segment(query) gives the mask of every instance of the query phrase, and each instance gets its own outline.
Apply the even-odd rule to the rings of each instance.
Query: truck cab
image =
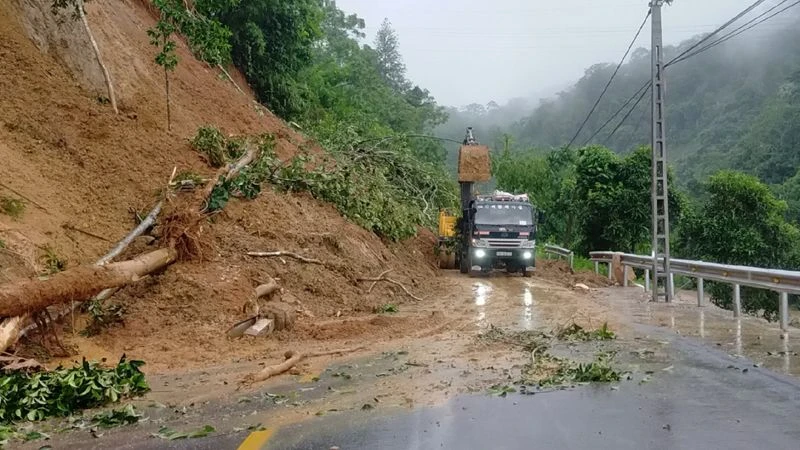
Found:
[[[496,192],[488,196],[476,196],[469,204],[469,208],[463,212],[461,223],[462,244],[459,256],[459,265],[462,273],[481,273],[503,268],[510,273],[520,273],[527,278],[535,269],[536,240],[537,224],[539,215],[528,199],[527,195],[514,195],[502,192]]]

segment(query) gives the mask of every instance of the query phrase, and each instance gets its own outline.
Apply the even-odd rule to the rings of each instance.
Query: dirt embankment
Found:
[[[201,125],[214,124],[230,134],[273,133],[277,138],[277,155],[285,159],[294,155],[306,140],[255,102],[240,74],[231,68],[227,70],[248,94],[243,95],[215,69],[193,59],[183,42],[178,47],[180,62],[172,77],[173,131],[167,133],[162,70],[153,62],[154,51],[145,32],[155,21],[141,1],[97,0],[87,3],[88,18],[116,88],[120,115],[98,98],[104,95],[103,79],[80,26],[59,23],[49,12],[50,0],[11,0],[11,8],[0,8],[0,157],[0,195],[24,200],[26,208],[17,219],[0,213],[0,283],[31,276],[63,261],[69,266],[92,263],[134,226],[134,211],[147,211],[156,201],[174,167],[210,176],[214,171],[189,147],[188,141]],[[88,316],[67,317],[63,332],[66,346],[91,359],[117,359],[122,353],[147,361],[149,371],[176,370],[279,355],[286,349],[371,343],[442,330],[450,319],[439,313],[439,297],[448,291],[454,279],[439,276],[433,253],[435,237],[424,229],[417,238],[398,244],[388,243],[342,218],[335,209],[304,194],[281,195],[267,188],[256,201],[233,201],[202,228],[207,249],[201,260],[176,263],[165,271],[119,291],[112,300],[126,306],[125,323],[88,338],[79,336]],[[284,290],[281,298],[300,311],[295,328],[266,338],[228,340],[225,331],[244,317],[243,306],[266,277],[276,278]],[[425,300],[418,305],[394,285],[379,283],[372,289],[358,277],[374,277],[392,268],[391,277]],[[324,266],[305,264],[291,258],[254,258],[246,256],[247,251],[291,251],[326,262]],[[375,316],[373,309],[383,305],[399,305],[398,316]],[[546,262],[541,273],[545,278],[562,279],[564,274]],[[153,248],[138,243],[125,256]],[[571,286],[581,280],[569,278]]]
[[[104,95],[103,79],[80,26],[68,21],[60,24],[49,12],[50,0],[12,0],[10,7],[0,9],[0,143],[0,195],[25,200],[26,210],[16,219],[0,214],[0,282],[31,276],[48,265],[47,253],[70,266],[92,263],[135,225],[133,212],[149,210],[174,167],[209,175],[214,173],[187,144],[200,125],[213,124],[231,134],[274,133],[279,157],[290,158],[306,140],[221,76],[221,71],[194,60],[183,42],[179,44],[179,66],[172,76],[173,131],[167,133],[162,71],[153,61],[154,51],[145,32],[155,21],[140,1],[97,0],[86,4],[89,21],[116,88],[120,115],[98,98]],[[67,319],[65,343],[88,357],[117,359],[121,353],[147,360],[151,368],[164,369],[206,365],[239,357],[261,356],[289,341],[355,338],[385,327],[381,321],[369,322],[374,307],[387,303],[400,304],[409,301],[402,291],[382,282],[368,293],[369,283],[357,283],[357,277],[375,276],[385,270],[419,296],[427,297],[437,283],[431,234],[423,231],[418,238],[401,244],[389,244],[342,218],[334,208],[304,195],[282,195],[268,189],[255,201],[233,201],[203,229],[210,249],[202,260],[178,263],[163,273],[118,292],[113,300],[126,304],[125,324],[88,339],[78,335]],[[278,279],[285,291],[283,297],[302,311],[296,328],[270,339],[226,340],[225,330],[243,317],[242,307],[254,288],[269,276]],[[250,258],[246,251],[289,250],[325,261],[327,266],[308,265],[287,258]],[[249,92],[239,72],[229,69],[239,86]],[[316,323],[331,320],[343,322],[338,328]],[[349,326],[344,322],[360,316],[369,316]],[[85,317],[75,317],[75,324],[85,323]]]

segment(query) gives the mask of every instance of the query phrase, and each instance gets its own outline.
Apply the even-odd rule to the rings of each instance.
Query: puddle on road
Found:
[[[535,305],[534,300],[537,296],[536,288],[528,285],[523,281],[512,279],[497,278],[489,280],[478,280],[474,282],[472,288],[475,313],[475,324],[482,329],[491,325],[502,326],[509,326],[526,330],[532,330],[538,323],[534,320],[536,315],[534,311]]]
[[[713,305],[698,307],[692,302],[682,301],[671,304],[656,304],[645,301],[641,292],[627,292],[621,296],[613,295],[614,291],[610,291],[610,301],[617,306],[626,306],[630,311],[634,319],[644,324],[660,326],[671,330],[680,335],[699,339],[710,346],[726,352],[733,356],[747,358],[759,365],[774,371],[788,375],[800,376],[800,332],[795,328],[793,333],[783,334],[776,323],[770,323],[756,317],[746,316],[734,320],[731,311],[723,310]]]
[[[608,308],[591,300],[588,295],[577,293],[534,279],[523,279],[518,277],[499,275],[472,280],[472,298],[467,301],[474,317],[474,322],[480,329],[492,325],[521,330],[530,330],[540,328],[549,328],[566,323],[575,318],[589,326],[593,325],[600,326],[606,319]]]

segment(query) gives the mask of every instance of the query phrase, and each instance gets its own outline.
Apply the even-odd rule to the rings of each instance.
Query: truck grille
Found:
[[[521,244],[527,240],[524,239],[486,239],[489,244],[490,248],[519,248],[523,245]]]

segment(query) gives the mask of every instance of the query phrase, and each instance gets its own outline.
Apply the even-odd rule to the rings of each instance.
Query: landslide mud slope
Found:
[[[24,200],[27,208],[17,220],[0,214],[0,239],[6,244],[0,257],[0,283],[34,275],[44,269],[47,250],[72,266],[92,263],[135,225],[132,210],[148,211],[174,168],[208,174],[214,173],[187,143],[201,125],[212,124],[231,134],[273,133],[277,138],[278,157],[290,158],[306,140],[219,75],[219,71],[193,59],[183,43],[179,45],[180,64],[172,76],[173,132],[166,131],[162,70],[153,62],[154,51],[145,32],[155,21],[143,2],[100,0],[87,3],[88,18],[116,87],[121,114],[97,99],[105,92],[80,27],[59,24],[49,15],[49,0],[17,0],[0,9],[0,183],[0,195]],[[438,323],[432,318],[376,318],[371,314],[374,306],[408,302],[402,292],[382,283],[371,292],[355,279],[393,269],[392,276],[428,300],[441,282],[433,265],[433,236],[427,232],[403,244],[388,244],[346,220],[331,206],[304,195],[284,195],[267,190],[255,201],[234,201],[204,227],[204,239],[211,249],[202,260],[177,263],[164,272],[119,292],[114,299],[126,305],[125,326],[114,327],[90,339],[79,336],[86,317],[68,318],[63,331],[67,347],[76,350],[71,359],[127,356],[147,360],[149,370],[183,369],[282,351],[286,345],[302,346],[328,340],[360,340],[390,328],[395,333]],[[276,278],[301,313],[296,329],[269,338],[229,341],[223,333],[234,323],[244,318],[241,307],[267,275]],[[309,266],[287,258],[251,259],[243,253],[255,250],[290,250],[326,261],[329,266]],[[239,85],[247,90],[240,74],[228,69]]]

